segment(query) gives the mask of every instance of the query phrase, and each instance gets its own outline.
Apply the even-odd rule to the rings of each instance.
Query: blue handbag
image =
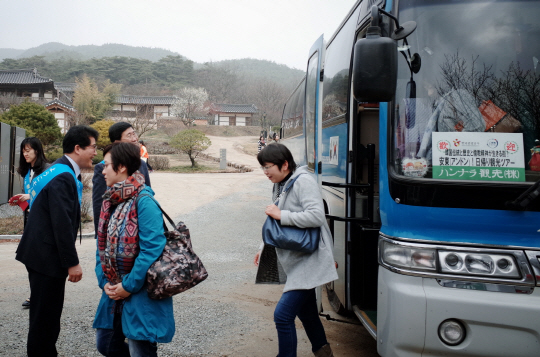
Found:
[[[262,235],[264,243],[277,248],[302,252],[308,253],[312,253],[318,249],[320,237],[320,227],[301,228],[293,226],[283,226],[276,220],[269,215],[262,228]],[[294,183],[298,177],[298,176],[291,181],[282,194],[286,193]],[[275,204],[277,205],[280,199],[278,199]]]

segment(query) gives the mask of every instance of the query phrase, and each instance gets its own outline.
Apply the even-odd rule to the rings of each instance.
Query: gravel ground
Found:
[[[249,333],[257,322],[257,316],[251,318],[247,312],[239,308],[240,302],[230,298],[220,299],[220,291],[225,291],[236,285],[253,284],[255,273],[251,261],[260,241],[258,234],[264,219],[261,209],[253,210],[254,206],[264,207],[268,199],[262,195],[268,191],[268,183],[261,180],[258,186],[251,186],[249,192],[241,192],[226,196],[180,217],[174,217],[174,221],[183,220],[190,230],[194,248],[209,271],[209,278],[198,286],[174,298],[175,310],[176,333],[172,343],[159,345],[160,356],[224,356],[229,353],[223,350],[224,341],[234,341]],[[94,346],[95,332],[91,327],[100,292],[95,285],[93,266],[95,240],[85,238],[78,248],[85,274],[83,280],[76,284],[67,283],[65,303],[62,320],[62,329],[57,346],[60,356],[99,356]],[[0,351],[0,356],[25,356],[28,310],[21,309],[20,304],[28,296],[27,278],[22,265],[14,260],[7,261],[16,248],[16,243],[2,243],[0,247],[3,253],[0,258],[3,262],[13,266],[11,273],[3,276],[0,291],[0,309],[3,313],[0,322],[0,337],[3,347]]]

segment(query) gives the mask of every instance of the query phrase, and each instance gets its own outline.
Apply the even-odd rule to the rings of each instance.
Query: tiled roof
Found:
[[[116,104],[140,104],[163,105],[172,105],[176,98],[177,97],[171,96],[143,96],[125,95],[121,95],[117,97]]]
[[[211,111],[215,112],[234,113],[257,113],[258,109],[255,105],[251,104],[225,104],[213,103],[211,106]]]
[[[72,110],[76,109],[74,107],[59,100],[57,99],[59,98],[55,98],[54,100],[49,102],[44,105],[46,107],[48,107],[55,104],[65,108],[68,109]]]
[[[29,84],[52,83],[54,80],[43,77],[38,74],[36,68],[33,69],[9,70],[0,70],[0,84]]]
[[[75,83],[57,82],[55,82],[55,88],[60,91],[65,92],[74,92],[77,84]]]

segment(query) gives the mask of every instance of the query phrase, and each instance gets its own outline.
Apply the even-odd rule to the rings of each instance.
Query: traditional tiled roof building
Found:
[[[214,117],[214,125],[235,126],[251,126],[253,114],[257,113],[258,109],[255,105],[251,104],[227,104],[213,103],[210,107],[210,112]]]
[[[45,108],[50,112],[53,113],[63,134],[65,134],[69,128],[69,124],[71,116],[73,116],[75,112],[75,108],[72,106],[59,100],[60,99],[56,98],[54,100],[49,102],[45,104]]]
[[[112,117],[116,120],[122,120],[128,118],[134,118],[137,116],[153,119],[157,119],[163,116],[171,116],[171,107],[176,97],[172,96],[146,96],[124,95],[117,96],[116,102],[113,107]]]
[[[11,93],[18,97],[30,97],[33,99],[47,99],[51,100],[56,96],[57,92],[54,86],[53,80],[48,78],[42,77],[35,68],[33,69],[5,70],[0,70],[0,93]]]

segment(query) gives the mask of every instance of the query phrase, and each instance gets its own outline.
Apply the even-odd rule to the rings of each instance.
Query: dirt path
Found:
[[[223,137],[215,136],[208,136],[212,143],[212,144],[208,149],[203,152],[214,157],[220,157],[220,149],[226,149],[227,160],[238,164],[242,164],[256,170],[260,166],[254,155],[249,155],[244,152],[244,148],[248,146],[252,146],[256,144],[258,139],[256,136]]]

